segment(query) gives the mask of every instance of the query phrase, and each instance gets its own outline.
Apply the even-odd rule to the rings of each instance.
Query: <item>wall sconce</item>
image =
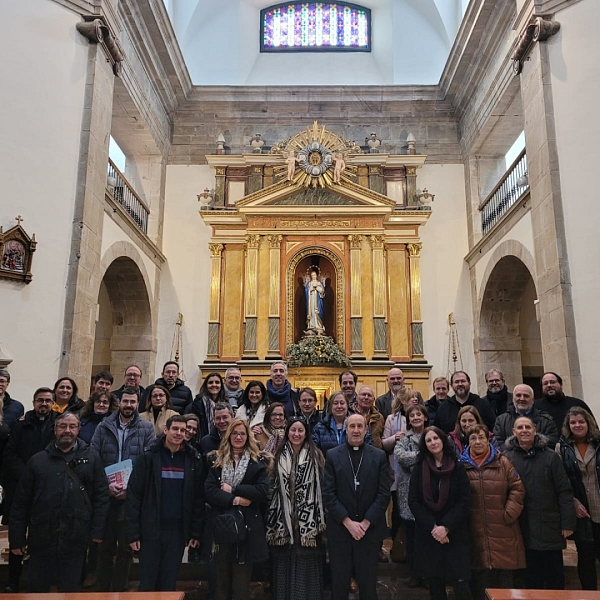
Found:
[[[406,140],[408,148],[408,154],[411,155],[415,155],[416,153],[416,140],[415,136],[411,133],[409,133]]]
[[[220,155],[225,154],[224,146],[225,144],[225,139],[223,133],[220,133],[216,140],[217,145],[216,154]]]
[[[205,188],[203,193],[197,195],[198,201],[201,202],[201,210],[212,210],[214,206],[215,196],[214,189],[210,190],[207,188]]]
[[[526,171],[524,174],[517,179],[516,184],[519,187],[529,187],[528,174]]]
[[[422,206],[428,206],[434,201],[435,195],[428,192],[427,188],[425,188],[421,191],[417,190],[417,199]]]

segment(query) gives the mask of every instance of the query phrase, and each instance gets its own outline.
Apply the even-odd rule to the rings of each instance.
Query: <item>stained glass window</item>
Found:
[[[330,3],[320,2],[307,3],[286,3],[261,10],[261,52],[282,51],[371,51],[371,17],[369,9],[351,4],[339,2]]]

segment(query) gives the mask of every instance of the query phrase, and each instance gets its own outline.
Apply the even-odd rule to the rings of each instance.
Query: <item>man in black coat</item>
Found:
[[[470,377],[465,371],[457,371],[451,375],[450,383],[456,395],[449,398],[439,406],[436,416],[434,424],[446,433],[455,429],[456,422],[460,409],[464,406],[471,405],[476,407],[484,423],[490,431],[493,431],[496,416],[492,408],[488,402],[483,400],[478,395],[470,393]]]
[[[364,443],[367,427],[364,417],[356,414],[348,416],[346,428],[348,439],[347,443],[337,446],[327,453],[322,492],[324,505],[327,512],[327,531],[332,579],[332,600],[347,600],[352,576],[356,579],[359,589],[361,600],[376,600],[377,566],[381,544],[388,532],[385,520],[385,514],[389,501],[391,484],[387,457],[384,451]]]
[[[112,392],[119,402],[123,393],[126,388],[135,390],[138,397],[139,408],[138,408],[139,412],[144,412],[145,408],[145,388],[140,385],[142,374],[142,370],[136,364],[131,364],[125,369],[124,380],[124,384],[119,388]]]
[[[9,521],[11,508],[19,480],[25,469],[27,461],[35,454],[42,451],[54,438],[54,421],[57,414],[51,410],[54,400],[52,390],[46,386],[36,390],[33,397],[33,410],[29,411],[13,425],[3,458],[1,482],[4,489],[5,497],[3,503],[3,524],[8,525]],[[8,582],[5,593],[18,593],[22,567],[22,555],[15,554],[10,551],[8,560],[9,566]]]
[[[490,404],[497,417],[504,413],[510,408],[512,401],[512,394],[508,391],[503,373],[496,369],[488,371],[485,375],[485,380],[488,389],[486,395],[482,399]]]
[[[542,389],[542,398],[535,400],[535,408],[546,412],[550,414],[554,420],[560,435],[567,412],[574,406],[582,407],[593,416],[592,411],[584,401],[578,398],[567,396],[563,393],[563,380],[559,375],[553,372],[546,372],[542,377],[541,383]]]
[[[405,387],[404,380],[404,376],[402,370],[394,366],[388,373],[386,378],[389,388],[388,392],[378,397],[375,402],[375,406],[383,416],[385,421],[390,414],[393,401],[399,391]]]
[[[162,376],[155,381],[155,385],[161,385],[169,390],[171,397],[171,402],[175,411],[182,415],[186,412],[186,409],[193,403],[193,396],[191,391],[179,377],[180,370],[178,362],[172,361],[167,361],[163,367]],[[149,400],[145,398],[144,406],[149,405]],[[142,407],[139,412],[143,412]]]
[[[214,425],[209,433],[202,438],[199,443],[199,449],[202,456],[206,462],[206,456],[213,451],[218,450],[223,436],[227,430],[234,417],[233,408],[227,403],[217,403],[214,408],[213,413]],[[208,468],[208,465],[205,461],[205,467]]]
[[[190,445],[185,443],[186,418],[179,415],[168,418],[164,433],[149,450],[139,457],[130,479],[125,507],[128,540],[132,549],[139,552],[140,572],[139,591],[175,591],[179,570],[185,547],[198,548],[202,536],[204,513],[204,498],[202,461],[200,456]]]
[[[78,416],[68,411],[56,417],[54,428],[56,440],[29,460],[19,482],[10,517],[9,534],[11,552],[21,556],[27,546],[30,555],[29,570],[29,592],[47,593],[54,581],[59,592],[77,592],[89,541],[101,543],[109,500],[106,477],[98,455],[84,442],[77,437],[80,425]]]

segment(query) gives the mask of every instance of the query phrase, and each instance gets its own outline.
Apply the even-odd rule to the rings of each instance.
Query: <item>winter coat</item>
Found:
[[[411,474],[414,466],[417,462],[419,453],[419,445],[422,433],[415,433],[411,428],[406,432],[406,436],[398,441],[395,446],[394,453],[394,458],[398,466],[397,485],[398,508],[402,519],[414,521],[414,517],[408,505],[408,497]]]
[[[526,567],[524,545],[518,519],[524,508],[525,488],[513,465],[494,446],[490,446],[490,455],[479,468],[471,457],[467,446],[459,458],[467,471],[471,488],[471,565],[474,570],[498,569],[509,570],[522,569]]]
[[[68,464],[53,442],[30,459],[19,482],[11,512],[9,534],[10,548],[22,548],[27,545],[32,552],[58,546],[61,553],[80,553],[85,551],[91,539],[103,539],[109,499],[106,477],[98,455],[82,440],[78,441],[73,455]],[[85,493],[81,490],[80,485],[70,473],[71,468],[85,489]]]
[[[92,438],[91,445],[92,449],[99,454],[102,462],[105,467],[130,458],[134,463],[136,458],[142,454],[144,450],[152,445],[156,438],[153,425],[149,421],[141,420],[139,414],[135,413],[128,426],[129,434],[124,441],[121,456],[119,458],[118,431],[118,420],[120,416],[119,411],[115,411],[101,422],[96,429]]]
[[[248,530],[246,539],[238,545],[238,562],[258,563],[267,560],[269,555],[269,550],[266,540],[266,528],[264,522],[264,513],[268,504],[270,483],[267,468],[263,460],[257,461],[250,459],[246,472],[240,484],[233,489],[231,493],[221,490],[221,467],[211,467],[208,474],[205,484],[206,501],[211,505],[211,514],[208,523],[212,525],[220,510],[233,506],[233,500],[237,495],[252,501],[249,507],[240,507],[243,513],[246,526]]]
[[[513,394],[509,391],[505,385],[499,393],[493,393],[488,391],[486,395],[481,399],[489,403],[494,412],[497,417],[505,413],[513,403]]]
[[[388,453],[390,466],[393,475],[393,479],[391,489],[394,492],[397,488],[397,481],[400,470],[400,466],[394,456],[394,451],[396,444],[396,433],[401,432],[406,433],[406,419],[399,411],[387,417],[382,438],[382,449]]]
[[[436,513],[425,505],[422,470],[422,463],[418,462],[413,469],[410,481],[408,501],[410,509],[415,518],[415,567],[418,575],[425,578],[442,577],[452,580],[461,579],[469,579],[471,574],[469,546],[469,527],[471,491],[469,481],[463,466],[458,461],[450,477],[450,486],[448,499],[443,509]],[[449,543],[441,544],[432,537],[431,532],[435,525],[445,526],[448,530]]]
[[[496,416],[490,404],[475,394],[470,393],[465,403],[461,404],[458,402],[455,396],[448,397],[438,408],[434,424],[448,434],[455,429],[456,423],[460,409],[464,406],[475,406],[480,414],[483,421],[490,431],[493,431]]]
[[[558,442],[559,434],[551,415],[534,407],[528,415],[535,424],[537,433],[546,437],[548,441],[548,445],[552,447]],[[501,450],[507,439],[513,435],[513,431],[514,423],[518,415],[515,407],[512,403],[506,412],[497,418],[493,432],[497,445]]]
[[[325,458],[329,450],[347,441],[346,428],[346,421],[344,424],[341,435],[341,439],[338,438],[337,427],[333,415],[329,414],[324,417],[314,428],[312,432],[313,441],[323,454]],[[367,430],[365,438],[365,444],[373,445],[371,433]]]
[[[78,437],[84,441],[88,444],[90,444],[95,430],[100,422],[109,415],[109,413],[99,414],[93,412],[89,415],[85,417],[81,418],[81,424],[79,433]]]
[[[566,543],[561,530],[575,530],[576,520],[572,488],[559,456],[547,446],[543,437],[536,434],[534,444],[529,450],[522,449],[513,435],[505,444],[505,455],[515,467],[522,480],[526,490],[525,509],[522,514],[520,524],[526,548],[541,551],[563,549]]]
[[[309,430],[312,434],[314,428],[322,419],[323,415],[321,411],[315,409],[309,418],[308,417]],[[300,409],[295,412],[295,416],[304,416]]]
[[[535,400],[534,407],[549,414],[553,419],[556,425],[559,435],[562,430],[564,421],[569,409],[575,406],[583,408],[592,415],[593,414],[590,408],[583,400],[573,397],[567,396],[561,393],[560,396],[545,397]]]
[[[13,425],[3,456],[1,483],[4,489],[5,497],[2,505],[3,517],[3,524],[8,524],[10,511],[19,480],[25,469],[25,465],[31,457],[44,449],[49,443],[55,439],[54,428],[54,423],[57,413],[51,411],[48,417],[40,423],[37,418],[34,410],[30,410]],[[38,424],[40,427],[38,434],[37,430]]]
[[[160,539],[161,505],[161,454],[164,450],[165,435],[161,435],[152,446],[139,457],[129,480],[125,505],[125,516],[127,523],[127,541],[130,543],[135,541],[156,540]],[[186,542],[191,539],[202,540],[205,510],[203,466],[201,456],[188,444],[182,444],[185,453],[184,480],[182,496],[183,533]]]
[[[145,389],[142,385],[137,388],[138,402],[139,400],[138,411],[141,412],[145,410],[145,404],[146,394]],[[122,394],[126,387],[127,386],[123,385],[121,387],[111,393],[116,397],[118,403],[120,403]]]
[[[425,401],[425,406],[427,410],[428,414],[428,423],[432,425],[435,421],[436,415],[441,403],[434,394],[432,397]]]
[[[179,414],[184,414],[193,401],[193,395],[189,387],[186,386],[182,380],[177,379],[173,387],[171,389],[163,378],[159,378],[155,381],[155,385],[160,385],[169,390],[172,407]],[[144,407],[139,410],[145,410],[145,408],[151,406],[147,392],[144,401]]]
[[[24,415],[24,407],[22,403],[12,397],[5,391],[3,403],[2,421],[9,426],[11,426]]]
[[[203,399],[204,397],[199,394],[193,399],[191,404],[185,409],[185,414],[195,414],[199,420],[198,436],[200,439],[209,434],[209,424]]]
[[[171,417],[179,414],[176,410],[168,409],[165,404],[159,412],[155,421],[154,416],[154,410],[152,408],[140,414],[140,419],[150,422],[154,428],[156,436],[159,436],[163,434],[166,427],[167,420]]]
[[[561,437],[559,441],[558,450],[574,493],[574,497],[589,511],[590,507],[586,491],[586,482],[584,482],[579,462],[572,443],[568,442]],[[595,473],[596,475],[594,484],[597,488],[600,484],[600,440],[596,439],[589,444],[595,449]],[[588,485],[592,482],[587,481]]]

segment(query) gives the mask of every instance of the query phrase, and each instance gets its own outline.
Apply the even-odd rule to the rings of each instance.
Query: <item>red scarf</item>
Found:
[[[428,453],[422,463],[422,474],[423,482],[424,502],[429,509],[436,513],[440,512],[445,506],[448,499],[450,487],[450,478],[456,464],[451,456],[443,455],[441,468],[437,467],[433,458]],[[431,477],[433,473],[440,480],[439,489],[439,494],[437,502],[434,499],[431,483]]]

